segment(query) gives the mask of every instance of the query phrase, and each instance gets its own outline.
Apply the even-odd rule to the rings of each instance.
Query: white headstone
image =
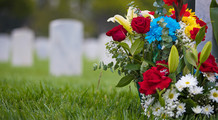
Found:
[[[213,36],[212,26],[210,18],[210,6],[211,0],[195,0],[195,12],[198,17],[206,22],[208,26],[208,28],[206,36],[206,40],[199,44],[198,49],[198,51],[201,51],[204,46],[206,42],[211,41],[212,41],[213,45],[212,53],[217,59],[218,57],[218,53],[217,51],[218,49],[216,45],[215,40],[212,39],[214,39]],[[218,3],[218,0],[216,0],[217,1]]]
[[[100,51],[99,49],[100,55],[100,61],[102,61],[106,64],[108,64],[112,62],[116,63],[115,62],[115,59],[112,59],[112,55],[107,51],[106,46],[105,44],[112,40],[112,38],[105,35],[107,34],[103,33],[99,36],[99,43],[100,43],[99,47]]]
[[[82,55],[83,29],[83,24],[80,22],[75,20],[65,19],[58,19],[60,20],[55,20],[51,22],[50,27],[50,40],[51,44],[50,55],[50,72],[51,74],[56,76],[65,75],[81,75],[82,73]]]
[[[44,37],[37,37],[35,41],[35,47],[36,53],[38,58],[42,60],[47,59],[49,54],[49,42],[48,38]]]
[[[13,30],[12,35],[12,62],[13,66],[31,66],[33,63],[33,46],[34,36],[34,32],[32,30],[25,28],[21,28]]]
[[[5,34],[0,34],[0,62],[8,62],[10,54],[11,43],[9,35]]]
[[[97,39],[91,38],[90,39],[86,39],[84,42],[84,53],[87,59],[91,60],[95,60],[98,59],[99,55],[99,41]]]

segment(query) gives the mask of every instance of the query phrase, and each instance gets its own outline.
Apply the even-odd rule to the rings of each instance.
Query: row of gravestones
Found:
[[[0,34],[0,62],[4,62],[11,61],[13,66],[31,66],[33,63],[33,54],[35,49],[37,55],[40,59],[44,59],[49,58],[50,65],[49,69],[51,74],[56,76],[65,75],[82,75],[82,58],[83,52],[88,60],[93,60],[100,59],[106,63],[110,63],[111,59],[105,52],[106,51],[105,46],[106,42],[110,40],[105,34],[101,34],[98,39],[88,39],[84,40],[83,33],[83,24],[78,21],[66,19],[58,19],[60,20],[55,20],[51,22],[49,30],[49,39],[44,37],[34,37],[34,33],[31,29],[23,28],[16,29],[12,31],[11,36],[4,34]]]

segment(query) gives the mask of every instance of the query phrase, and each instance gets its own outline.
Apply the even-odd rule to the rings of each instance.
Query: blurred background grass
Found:
[[[13,67],[8,63],[1,63],[0,66],[0,119],[90,119],[143,119],[141,112],[139,99],[137,91],[134,84],[123,88],[115,88],[115,86],[121,77],[116,74],[114,74],[110,71],[103,72],[100,83],[98,89],[98,81],[101,70],[95,71],[92,70],[92,64],[95,63],[84,59],[83,74],[82,76],[64,76],[58,77],[50,76],[48,72],[48,60],[42,61],[35,59],[35,63],[33,67]]]

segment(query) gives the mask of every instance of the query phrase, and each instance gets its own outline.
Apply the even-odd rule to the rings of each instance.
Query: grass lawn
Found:
[[[133,84],[130,86],[122,88],[115,88],[115,86],[121,77],[116,74],[109,71],[103,71],[100,83],[98,88],[98,82],[99,76],[101,71],[92,71],[92,66],[94,62],[84,60],[83,71],[83,76],[68,76],[56,77],[49,75],[48,66],[48,61],[43,61],[35,60],[35,63],[33,67],[13,67],[8,63],[0,63],[0,119],[76,119],[89,120],[93,119],[97,120],[126,119],[144,119],[143,115],[141,115],[139,99],[136,89]]]

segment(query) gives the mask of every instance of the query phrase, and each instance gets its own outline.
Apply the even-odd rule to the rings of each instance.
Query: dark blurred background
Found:
[[[0,33],[5,32],[10,33],[14,28],[23,27],[28,27],[34,30],[37,36],[48,36],[48,27],[50,22],[55,19],[62,18],[68,18],[77,19],[83,22],[85,29],[85,37],[96,37],[100,33],[105,32],[116,25],[116,24],[106,22],[108,18],[113,16],[116,14],[125,15],[128,7],[127,5],[133,0],[0,0]],[[142,9],[154,10],[153,3],[156,0],[135,0],[135,5]]]

